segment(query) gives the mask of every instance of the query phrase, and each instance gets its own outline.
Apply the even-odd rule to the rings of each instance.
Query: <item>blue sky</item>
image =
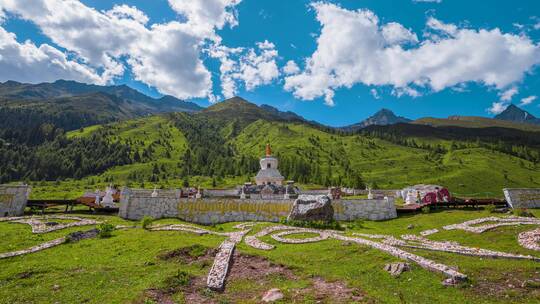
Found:
[[[266,103],[283,110],[291,110],[307,118],[335,126],[356,123],[382,108],[389,108],[397,114],[414,119],[427,116],[444,117],[451,115],[492,116],[510,103],[523,104],[523,108],[536,116],[540,116],[540,83],[540,2],[532,0],[496,1],[467,1],[457,0],[423,1],[358,0],[319,2],[308,1],[234,0],[155,0],[151,1],[135,0],[112,1],[82,0],[75,10],[82,13],[69,15],[62,24],[54,13],[65,8],[63,0],[35,0],[45,8],[34,10],[21,6],[0,0],[0,23],[5,38],[17,52],[3,54],[0,46],[0,68],[4,57],[22,61],[17,66],[7,64],[0,71],[0,81],[11,79],[28,82],[50,81],[56,78],[67,78],[94,83],[127,84],[151,96],[159,96],[164,93],[191,100],[205,106],[232,94],[221,86],[226,81],[234,85],[233,93],[258,104]],[[144,20],[137,23],[120,21],[127,29],[107,25],[109,16],[114,16],[116,22],[122,18]],[[398,34],[396,42],[379,34],[386,30]],[[292,60],[298,68],[292,74],[282,70]],[[511,56],[505,55],[509,48],[521,50]],[[131,45],[131,41],[147,34],[147,38]],[[29,56],[41,57],[36,65]],[[87,38],[73,37],[84,31]],[[108,14],[115,6],[125,8]],[[5,33],[16,34],[13,42]],[[164,29],[152,27],[165,24],[170,26]],[[63,62],[60,66],[50,64],[59,60]],[[417,51],[428,43],[432,47]],[[74,11],[74,7],[65,7],[67,12]],[[311,68],[305,61],[312,57]],[[35,48],[24,44],[28,40]],[[55,49],[42,48],[43,44]],[[391,48],[399,52],[387,52]],[[436,67],[431,64],[440,60]]]

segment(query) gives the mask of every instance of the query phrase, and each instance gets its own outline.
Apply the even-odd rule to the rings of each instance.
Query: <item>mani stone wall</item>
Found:
[[[232,222],[252,221],[277,222],[283,217],[287,217],[295,200],[274,200],[219,198],[207,198],[201,199],[176,197],[172,195],[161,195],[161,193],[156,197],[151,197],[150,193],[131,190],[124,190],[121,197],[119,216],[126,219],[139,220],[145,216],[149,216],[156,219],[163,218],[179,218],[185,221],[205,225]],[[350,221],[358,219],[381,220],[396,218],[396,210],[392,199],[388,200],[338,200],[331,202],[334,207],[336,220]]]
[[[504,194],[507,201],[511,208],[540,208],[540,189],[512,189],[506,188],[508,189],[503,189]]]
[[[395,206],[395,202],[393,197],[382,199],[375,199],[371,200],[365,199],[350,199],[352,200],[343,199],[337,200],[332,202],[335,211],[334,218],[339,221],[352,221],[357,219],[384,220],[392,219],[397,217],[397,211]]]
[[[25,208],[27,204],[27,195],[29,187],[27,186],[1,185],[0,186],[0,217],[14,216],[18,216],[23,215]]]

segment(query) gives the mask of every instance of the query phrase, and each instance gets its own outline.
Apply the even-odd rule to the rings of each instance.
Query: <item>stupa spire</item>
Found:
[[[266,148],[266,156],[269,157],[272,155],[272,151],[269,143],[268,145],[267,143]]]

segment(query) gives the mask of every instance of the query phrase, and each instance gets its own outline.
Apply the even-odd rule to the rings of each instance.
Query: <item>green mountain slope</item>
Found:
[[[540,132],[540,126],[532,124],[520,123],[509,121],[496,119],[492,119],[483,117],[469,116],[452,116],[446,119],[428,117],[419,119],[411,123],[414,124],[427,125],[436,127],[445,126],[451,126],[467,128],[486,128],[491,127],[512,128],[527,131],[533,131]]]
[[[48,181],[33,183],[36,197],[61,195],[61,191],[67,191],[70,196],[77,196],[84,190],[112,183],[134,187],[179,187],[186,185],[208,187],[231,187],[250,180],[258,171],[258,160],[264,153],[265,144],[270,143],[276,156],[280,158],[280,170],[285,177],[296,181],[305,186],[323,187],[333,185],[360,187],[370,184],[375,188],[397,189],[417,183],[435,183],[447,186],[455,193],[464,196],[501,196],[503,187],[540,187],[540,138],[533,132],[509,128],[482,128],[438,127],[410,124],[399,124],[388,126],[371,126],[357,133],[343,132],[307,122],[300,117],[257,106],[239,98],[235,98],[215,105],[198,113],[174,113],[157,115],[114,123],[96,125],[72,131],[39,147],[39,153],[33,154],[25,150],[19,153],[29,159],[9,168],[19,180],[42,180],[44,175]],[[43,165],[49,158],[61,163],[62,170]],[[85,169],[70,176],[68,168],[76,169],[79,163],[85,164]],[[121,151],[120,157],[106,158],[112,151]],[[87,164],[92,161],[101,163],[94,171]],[[61,147],[61,157],[54,154],[54,147]],[[16,153],[11,153],[6,162],[18,157]],[[82,160],[76,159],[79,151],[85,156]],[[93,150],[103,151],[97,159]]]
[[[395,189],[418,183],[435,183],[447,186],[455,193],[465,196],[502,196],[502,187],[540,187],[540,168],[533,162],[468,141],[459,141],[454,139],[410,137],[417,147],[397,143],[366,134],[344,134],[329,132],[301,122],[290,122],[265,118],[251,122],[242,120],[240,114],[238,123],[245,126],[234,132],[230,132],[231,122],[216,116],[210,116],[223,124],[215,123],[203,113],[195,115],[166,115],[149,117],[111,125],[107,127],[91,127],[69,133],[69,137],[87,137],[102,131],[111,142],[120,142],[131,147],[131,152],[141,155],[134,163],[110,168],[103,173],[86,179],[138,186],[142,183],[146,186],[161,185],[167,187],[180,187],[187,175],[186,167],[190,167],[189,181],[193,185],[225,187],[248,181],[257,171],[257,160],[263,155],[265,143],[270,143],[276,155],[280,158],[280,169],[286,177],[308,185],[346,185],[353,186],[361,182],[368,183],[380,188]],[[220,139],[217,148],[224,151],[202,150],[197,147],[205,142],[202,138],[194,139],[182,129],[191,126],[185,119],[199,120],[195,134],[204,134],[203,128],[217,131]],[[226,164],[221,164],[220,157],[234,165],[230,172]],[[186,164],[186,152],[190,153],[191,165]],[[205,153],[216,153],[213,157],[205,158]],[[204,168],[195,158],[203,158]]]

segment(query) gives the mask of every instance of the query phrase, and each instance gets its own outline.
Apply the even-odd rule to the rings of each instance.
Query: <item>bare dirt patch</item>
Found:
[[[172,261],[176,261],[189,264],[195,262],[199,261],[212,260],[216,253],[216,250],[214,249],[199,245],[192,245],[194,246],[185,247],[173,250],[160,253],[157,258],[161,260]]]
[[[499,274],[493,274],[488,270],[484,272],[484,276],[479,278],[472,284],[471,291],[479,295],[489,295],[496,298],[506,298],[514,300],[527,297],[528,298],[534,298],[540,300],[540,267],[535,270],[517,269],[511,272],[506,272]]]
[[[235,252],[233,258],[225,289],[222,293],[215,292],[206,288],[206,276],[190,277],[188,283],[179,279],[178,283],[183,286],[169,285],[175,280],[170,278],[166,280],[168,288],[160,288],[148,289],[144,294],[144,299],[149,299],[156,303],[162,303],[166,304],[173,303],[175,294],[182,293],[185,303],[202,303],[202,304],[247,302],[260,303],[262,297],[267,290],[289,285],[293,286],[299,279],[307,282],[301,287],[293,287],[283,291],[285,295],[284,301],[302,303],[306,300],[319,303],[351,303],[364,301],[365,293],[358,289],[349,287],[342,281],[329,282],[320,277],[302,278],[295,274],[293,270],[283,265],[275,264],[262,257],[242,254]],[[170,259],[185,258],[185,250],[171,252],[166,256]],[[145,303],[143,300],[135,303]],[[281,284],[283,286],[274,286]]]

